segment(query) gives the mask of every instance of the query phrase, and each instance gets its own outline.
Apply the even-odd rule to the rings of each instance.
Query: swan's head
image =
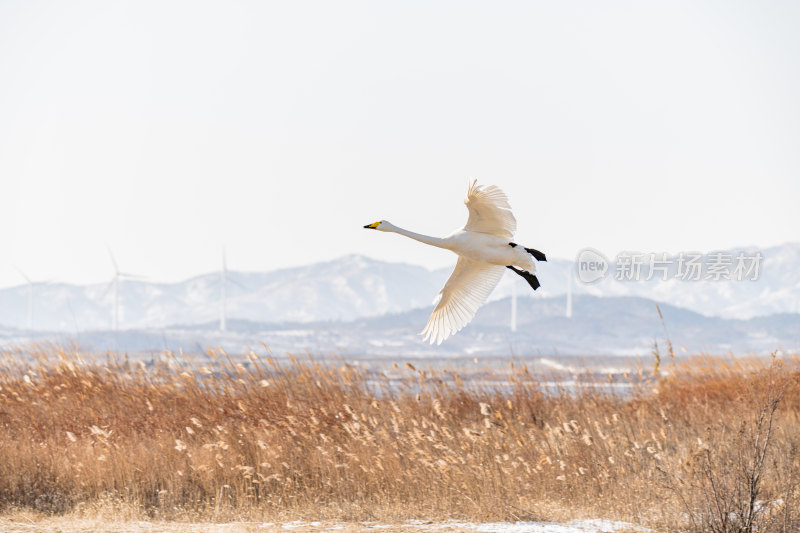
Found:
[[[381,231],[390,231],[391,225],[388,221],[382,220],[364,226],[365,229],[375,229]]]

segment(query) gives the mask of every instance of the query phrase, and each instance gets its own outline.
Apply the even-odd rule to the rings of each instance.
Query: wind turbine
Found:
[[[226,331],[226,293],[227,273],[226,254],[224,246],[222,249],[222,269],[220,273],[221,298],[220,303],[220,322],[219,327],[220,331]]]
[[[568,268],[567,275],[567,282],[566,307],[566,311],[565,315],[567,319],[572,317],[572,287],[574,271],[573,269],[574,265]]]
[[[511,306],[511,319],[510,328],[511,332],[516,332],[517,328],[517,299],[516,280],[512,280]]]
[[[108,251],[114,270],[114,276],[109,284],[109,288],[113,287],[112,329],[113,331],[117,331],[119,327],[120,317],[120,295],[119,291],[120,287],[120,282],[125,279],[141,279],[141,277],[131,274],[120,272],[117,263],[110,247],[107,247]]]
[[[50,280],[37,282],[32,280],[29,276],[18,267],[14,266],[17,271],[26,281],[28,286],[27,303],[27,322],[26,320],[27,331],[32,331],[33,327],[33,298],[35,285],[45,285],[51,282]]]
[[[220,271],[220,309],[219,330],[223,332],[227,330],[227,285],[229,281],[247,292],[249,289],[241,283],[236,280],[234,276],[230,276],[227,267],[226,250],[223,245],[222,252],[222,267]]]
[[[33,293],[34,283],[19,267],[15,267],[18,272],[26,281],[28,285],[27,310],[27,331],[31,331],[32,329],[33,298]]]

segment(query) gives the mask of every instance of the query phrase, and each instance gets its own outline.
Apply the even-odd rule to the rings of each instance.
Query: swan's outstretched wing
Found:
[[[506,194],[496,186],[480,187],[474,179],[470,185],[465,203],[469,212],[469,217],[464,229],[471,231],[496,235],[511,240],[516,229],[516,220],[512,213]]]
[[[484,303],[503,275],[505,267],[477,261],[463,257],[459,257],[456,267],[439,294],[441,298],[422,333],[431,344],[435,342],[439,344],[450,335],[456,333],[471,321],[479,307]]]

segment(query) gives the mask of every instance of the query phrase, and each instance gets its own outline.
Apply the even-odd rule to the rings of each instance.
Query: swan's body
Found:
[[[478,308],[483,304],[508,268],[525,278],[534,290],[539,286],[538,279],[533,274],[535,270],[535,260],[547,260],[541,252],[519,246],[511,241],[516,228],[516,222],[505,194],[496,186],[482,187],[477,185],[477,180],[472,180],[465,203],[469,211],[468,223],[462,228],[443,238],[433,237],[412,232],[396,226],[386,221],[380,221],[363,227],[383,231],[397,233],[426,244],[450,250],[460,256],[455,269],[439,294],[440,299],[423,332],[425,339],[438,344],[470,322]]]

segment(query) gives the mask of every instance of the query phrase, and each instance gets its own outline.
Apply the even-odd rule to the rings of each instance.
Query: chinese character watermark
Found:
[[[590,248],[585,248],[579,252],[575,262],[577,277],[582,283],[592,283],[605,279],[607,274],[617,281],[649,281],[654,280],[665,281],[674,279],[681,281],[757,281],[761,272],[763,256],[760,252],[742,252],[734,253],[721,251],[704,254],[697,252],[681,252],[673,256],[663,253],[646,253],[627,251],[618,253],[613,263],[597,250]]]

